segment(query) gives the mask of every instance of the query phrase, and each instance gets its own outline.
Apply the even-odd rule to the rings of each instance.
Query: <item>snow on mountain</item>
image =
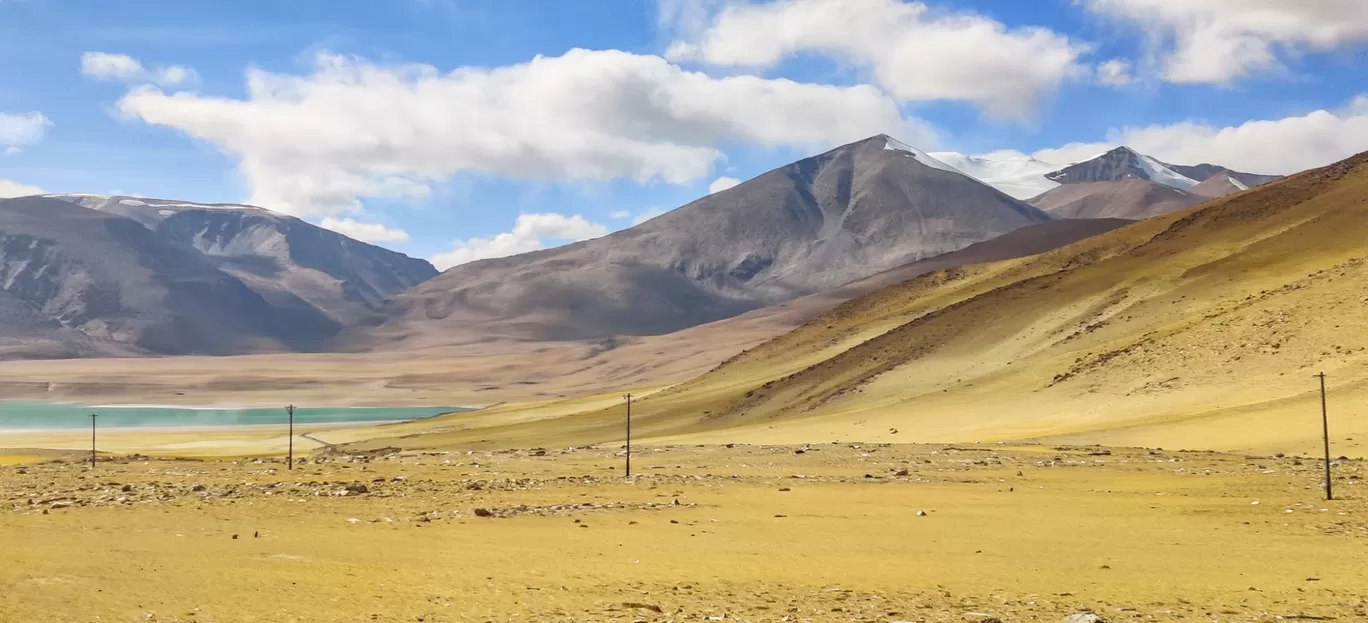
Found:
[[[1169,168],[1159,161],[1149,156],[1133,152],[1137,157],[1138,163],[1145,171],[1151,180],[1181,190],[1186,190],[1198,184],[1199,182],[1176,172]]]
[[[962,173],[996,188],[1004,193],[1017,199],[1030,199],[1060,185],[1046,178],[1046,174],[1059,169],[1061,165],[1046,163],[1016,150],[1000,150],[980,155],[968,155],[956,152],[934,152],[929,156],[957,169]]]
[[[964,172],[948,164],[933,157],[929,154],[886,135],[884,137],[886,142],[884,150],[889,151],[896,151],[903,152],[908,154],[922,164],[935,168],[964,175]]]

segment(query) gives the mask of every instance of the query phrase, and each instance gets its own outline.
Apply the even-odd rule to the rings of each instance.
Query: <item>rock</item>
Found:
[[[135,489],[134,485],[130,484],[125,484],[121,489],[122,492],[131,492]]]
[[[493,513],[487,509],[481,508],[474,508],[473,513],[478,517],[492,517]]]
[[[963,615],[963,619],[976,623],[1002,623],[1001,619],[990,614],[975,612],[968,612]]]
[[[1068,615],[1061,623],[1105,623],[1104,619],[1093,613],[1077,613],[1079,614]]]
[[[346,485],[345,489],[349,495],[357,495],[370,493],[368,488],[365,484],[357,483]]]
[[[347,522],[351,524],[358,524],[362,521],[357,518],[353,517],[347,519]]]
[[[203,492],[207,490],[205,486],[201,484],[196,484],[192,489],[193,492]]]
[[[238,540],[239,538],[239,534],[232,534],[231,539],[234,540]]]
[[[923,510],[918,510],[916,514],[916,516],[921,517],[925,517],[929,515]]]
[[[906,467],[895,472],[895,476],[901,477],[905,477],[910,475],[910,471]]]
[[[630,602],[624,602],[623,606],[630,609],[639,609],[648,610],[655,613],[663,613],[663,609],[659,606],[653,604],[649,604]]]

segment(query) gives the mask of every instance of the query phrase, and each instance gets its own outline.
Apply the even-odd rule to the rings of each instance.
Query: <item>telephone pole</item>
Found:
[[[631,478],[631,410],[632,395],[629,393],[625,395],[626,407],[626,477]]]
[[[1321,397],[1324,451],[1325,486],[1326,500],[1333,500],[1331,476],[1331,460],[1328,431],[1328,419],[1326,401],[1325,374],[1322,372],[1315,375],[1319,380]]]
[[[289,418],[289,427],[288,442],[289,446],[287,462],[287,469],[292,471],[293,465],[293,441],[294,437],[293,432],[293,418],[295,407],[291,404],[286,407]]]
[[[96,445],[96,422],[97,414],[90,414],[91,422],[91,470],[95,469],[97,456]]]

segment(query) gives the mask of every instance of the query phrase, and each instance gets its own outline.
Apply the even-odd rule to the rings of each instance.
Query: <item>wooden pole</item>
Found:
[[[293,424],[294,406],[291,404],[286,407],[289,418],[289,452],[287,460],[287,469],[292,471],[293,465],[293,441],[294,437],[293,430]]]
[[[1328,419],[1326,398],[1325,379],[1326,375],[1322,372],[1315,375],[1319,378],[1322,408],[1323,439],[1324,445],[1325,492],[1327,500],[1333,500],[1331,474],[1331,461],[1328,430]]]
[[[631,474],[631,407],[632,395],[629,393],[625,395],[626,405],[626,477],[630,478]]]
[[[96,422],[97,414],[90,414],[91,422],[91,469],[95,469],[97,456],[96,445]]]

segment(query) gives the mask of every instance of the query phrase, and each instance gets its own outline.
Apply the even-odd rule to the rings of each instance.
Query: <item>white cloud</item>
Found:
[[[918,122],[902,118],[896,102],[871,85],[842,87],[747,76],[714,77],[682,69],[659,57],[622,52],[574,49],[559,57],[538,57],[526,63],[490,69],[466,67],[445,74],[427,65],[383,66],[354,58],[320,54],[313,74],[300,76],[248,70],[246,99],[164,93],[154,88],[134,88],[118,104],[124,114],[204,140],[237,157],[251,192],[250,202],[297,215],[331,215],[357,209],[363,197],[422,198],[437,184],[460,172],[485,172],[521,178],[564,180],[625,178],[683,183],[708,174],[722,154],[717,145],[724,141],[745,141],[765,146],[826,147],[884,132],[912,135],[911,140],[931,143],[935,136]]]
[[[482,259],[504,257],[543,249],[553,242],[573,242],[607,235],[609,229],[603,225],[591,222],[579,215],[568,216],[554,213],[523,213],[518,216],[512,231],[485,238],[474,238],[456,243],[451,251],[437,254],[431,258],[432,264],[441,270]]]
[[[709,186],[709,193],[712,194],[734,187],[741,183],[741,180],[732,177],[722,176],[713,181]]]
[[[39,187],[25,184],[5,179],[0,179],[0,198],[7,198],[46,194],[45,190]]]
[[[85,52],[81,58],[81,71],[84,76],[102,80],[129,80],[136,79],[145,74],[145,70],[140,62],[128,55],[99,52]]]
[[[1196,121],[1111,131],[1105,141],[1094,143],[1076,143],[1035,153],[1034,157],[1047,162],[1076,162],[1122,144],[1166,162],[1181,164],[1213,163],[1246,172],[1268,174],[1289,174],[1329,164],[1368,149],[1368,95],[1361,95],[1340,111],[1319,110],[1303,115],[1271,120],[1252,120],[1237,126],[1219,127]]]
[[[623,219],[627,218],[631,216],[631,212],[628,210],[616,210],[609,213],[610,218],[615,219]]]
[[[402,229],[388,228],[382,224],[359,222],[351,218],[338,219],[331,217],[326,217],[320,222],[320,226],[360,241],[372,243],[389,242],[405,242],[409,240],[409,234]]]
[[[0,145],[7,154],[14,153],[24,146],[36,144],[42,141],[47,128],[53,124],[44,114],[35,111],[21,114],[14,114],[0,113]]]
[[[664,214],[669,211],[658,207],[652,206],[633,217],[632,222],[633,226],[639,225],[645,222]]]
[[[1341,47],[1368,42],[1368,2],[1355,0],[1076,0],[1094,11],[1137,25],[1149,34],[1162,60],[1164,79],[1178,83],[1226,83],[1255,73],[1280,70],[1280,56],[1292,56],[1304,51],[1330,51]]]
[[[161,68],[157,71],[156,80],[159,84],[170,86],[180,85],[196,81],[198,80],[198,73],[192,68],[179,65],[172,65],[167,67]]]
[[[81,58],[81,71],[84,76],[99,80],[145,83],[154,83],[169,87],[187,84],[198,80],[198,73],[192,68],[180,65],[161,66],[149,71],[140,61],[128,55],[102,52],[85,52]]]
[[[1101,63],[1097,68],[1097,79],[1101,84],[1111,86],[1124,86],[1132,83],[1134,79],[1131,73],[1131,66],[1130,62],[1123,59],[1114,59]]]
[[[1071,42],[1066,36],[1038,27],[1010,29],[998,22],[976,14],[933,11],[924,3],[900,0],[779,0],[765,4],[739,3],[722,7],[706,30],[694,40],[679,41],[670,46],[667,56],[729,66],[769,67],[802,52],[822,53],[872,70],[877,81],[902,101],[955,100],[973,102],[995,117],[1026,118],[1042,98],[1054,92],[1064,80],[1084,73],[1076,59],[1088,48]]]

